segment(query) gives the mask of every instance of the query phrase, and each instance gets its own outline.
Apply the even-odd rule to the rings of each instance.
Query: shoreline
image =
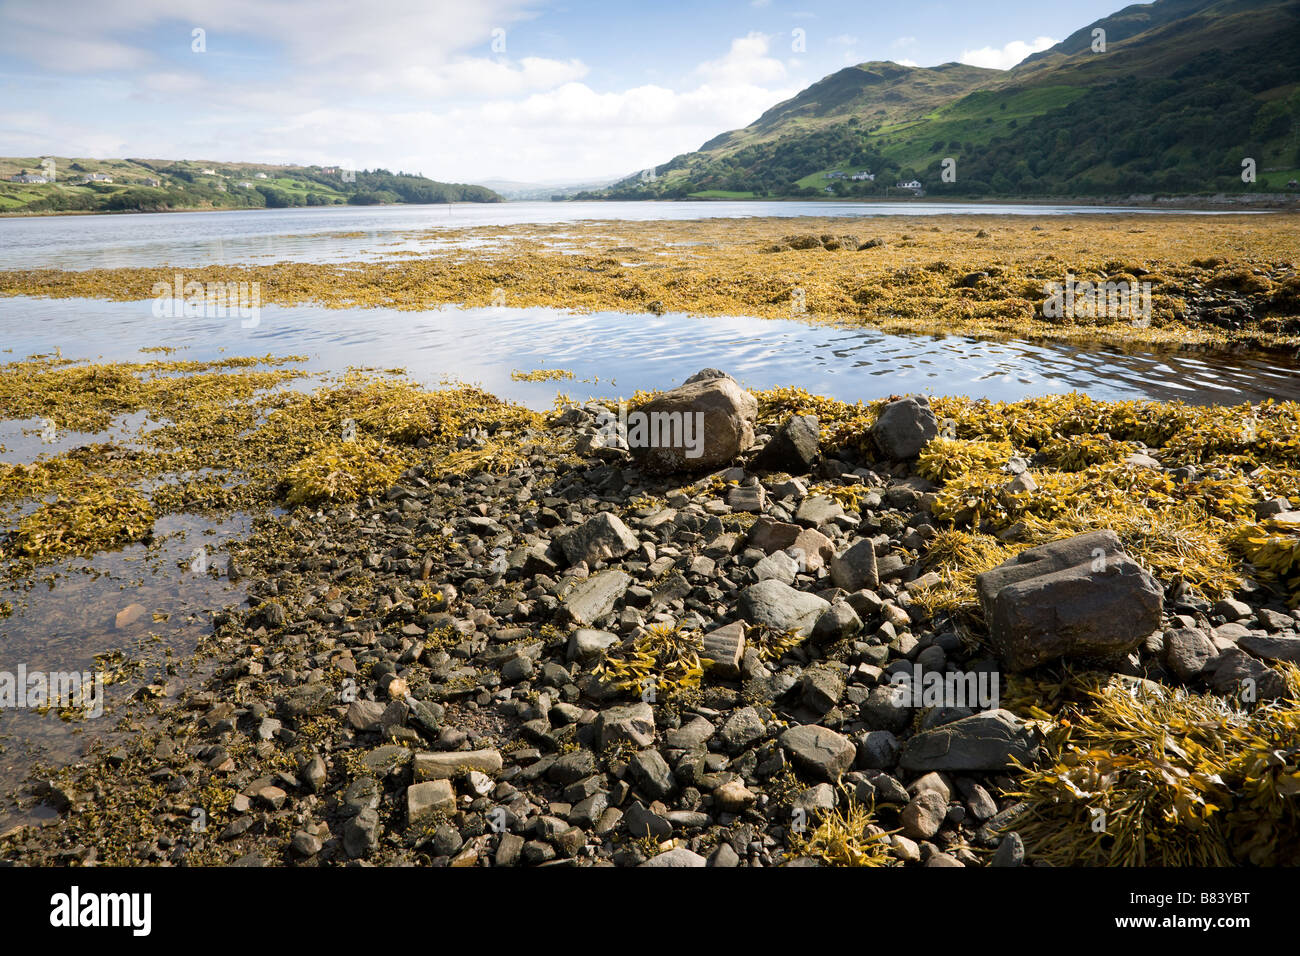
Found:
[[[1074,751],[1054,732],[1069,724],[1120,755],[1113,710],[1137,688],[1147,722],[1187,713],[1253,740],[1300,725],[1297,616],[1284,604],[1286,570],[1240,530],[1286,539],[1300,480],[1288,448],[1300,432],[1297,405],[1195,409],[1058,396],[1005,404],[946,399],[848,406],[789,387],[749,396],[708,369],[693,387],[722,395],[756,435],[740,448],[706,428],[708,465],[692,472],[652,473],[648,459],[602,438],[600,405],[562,405],[546,416],[505,405],[470,388],[432,393],[352,380],[278,406],[259,434],[226,440],[279,451],[246,477],[255,496],[285,513],[263,513],[226,568],[248,600],[218,611],[202,653],[207,679],[185,683],[175,701],[155,701],[157,728],[57,772],[27,798],[59,808],[58,822],[5,834],[2,853],[16,863],[327,864],[534,865],[988,865],[1100,862],[1078,837],[1088,832],[1087,804],[1052,790]],[[1092,650],[1025,670],[975,598],[975,576],[1032,546],[1115,530],[1137,577],[1158,583],[1153,633],[1122,636],[1127,654],[1103,660]],[[1258,826],[1259,814],[1237,796],[1241,769],[1223,764],[1224,830],[1201,834],[1152,818],[1166,862],[1243,863],[1213,840]],[[895,674],[916,669],[996,677],[995,707],[894,699]],[[1100,612],[1117,583],[1093,569],[1081,618],[1098,641],[1128,615]],[[1298,835],[1280,832],[1271,849],[1243,840],[1244,854],[1284,853]],[[906,422],[924,423],[931,407],[931,438],[912,448]],[[178,393],[173,414],[208,422]],[[1241,698],[1245,678],[1276,708]],[[226,453],[194,448],[189,459],[219,463]],[[356,421],[357,438],[338,442],[340,419]],[[192,491],[154,507],[195,508]],[[1116,766],[1120,788],[1145,764]],[[1277,576],[1246,572],[1244,554]],[[202,808],[207,829],[192,829],[192,807]],[[23,391],[39,393],[53,366]]]

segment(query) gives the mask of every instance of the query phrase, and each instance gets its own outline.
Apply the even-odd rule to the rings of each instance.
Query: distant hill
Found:
[[[544,200],[560,197],[568,197],[580,192],[601,189],[611,185],[618,177],[611,176],[601,180],[594,180],[559,182],[550,184],[501,180],[486,180],[482,185],[493,190],[508,200]]]
[[[400,203],[496,202],[503,197],[484,186],[445,183],[406,173],[392,173],[383,169],[353,171],[333,167],[142,159],[79,159],[60,157],[0,158],[0,213],[99,212],[263,208]],[[54,182],[12,182],[11,177],[48,178],[49,162],[53,162]]]
[[[1031,56],[1008,72],[951,63],[925,68],[876,61],[840,70],[774,107],[743,129],[726,132],[654,169],[654,176],[629,177],[600,193],[606,198],[899,196],[898,182],[918,180],[926,194],[953,197],[1095,195],[1283,190],[1300,170],[1300,0],[1160,0],[1128,7],[1077,30],[1056,46]],[[1255,159],[1258,180],[1249,186],[1241,180],[1243,158]],[[943,160],[955,160],[956,182],[942,181]]]

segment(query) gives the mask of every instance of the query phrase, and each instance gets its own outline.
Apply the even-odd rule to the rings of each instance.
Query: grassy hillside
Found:
[[[0,157],[0,213],[18,214],[72,212],[162,211],[192,209],[276,208],[349,204],[476,202],[501,201],[499,194],[480,186],[442,183],[414,175],[380,169],[348,172],[328,167],[140,159],[93,159],[58,157]],[[9,177],[23,173],[42,175],[42,159],[54,160],[56,181],[42,184],[13,183]],[[111,177],[112,182],[84,181],[95,174]]]
[[[954,197],[1092,195],[1286,190],[1300,158],[1300,0],[1160,0],[1128,7],[1082,28],[1051,49],[1033,55],[1009,72],[950,64],[932,68],[910,68],[891,63],[868,63],[836,72],[768,111],[746,129],[727,132],[657,168],[656,182],[622,181],[604,193],[617,198],[665,198],[726,193],[758,196],[883,197],[898,180],[920,180],[928,194]],[[1241,181],[1242,159],[1256,160],[1256,183]],[[943,159],[956,160],[956,182],[941,181]],[[875,182],[854,182],[846,176],[862,169],[876,174]],[[1105,31],[1105,50],[1094,50],[1095,30]]]

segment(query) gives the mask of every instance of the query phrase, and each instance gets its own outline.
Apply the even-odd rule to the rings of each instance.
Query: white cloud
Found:
[[[909,67],[918,67],[919,65],[917,62],[906,58],[905,58],[892,61],[902,66]]]
[[[915,45],[917,41],[914,36],[904,36],[896,39],[891,43],[891,47],[898,48]]]
[[[43,98],[40,118],[0,112],[0,136],[19,152],[336,164],[420,171],[434,178],[473,182],[491,178],[559,180],[644,168],[701,145],[722,131],[744,126],[806,85],[802,64],[787,60],[788,34],[736,36],[715,59],[670,70],[642,85],[597,85],[583,60],[528,56],[525,43],[514,44],[512,26],[531,15],[532,0],[386,0],[381,9],[351,0],[222,0],[62,0],[58,17],[49,16],[47,0],[0,0],[0,54],[34,65],[33,73],[54,96]],[[190,53],[190,30],[206,30],[207,54]],[[492,29],[506,29],[504,52],[491,49]],[[0,95],[20,89],[0,78]]]
[[[708,82],[726,86],[741,86],[783,82],[786,77],[786,66],[778,59],[768,56],[772,38],[762,33],[752,32],[744,37],[733,39],[728,53],[719,59],[702,63],[695,72]]]
[[[1047,49],[1060,41],[1041,35],[1030,42],[1016,40],[1009,42],[1001,48],[985,47],[973,50],[964,50],[958,59],[960,63],[981,67],[1006,70],[1011,68],[1031,54]]]

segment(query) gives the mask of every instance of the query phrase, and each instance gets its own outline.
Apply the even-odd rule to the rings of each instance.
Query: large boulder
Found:
[[[757,403],[754,397],[723,372],[707,368],[688,379],[683,385],[663,393],[627,414],[627,443],[635,461],[644,471],[655,474],[708,471],[723,467],[752,445],[754,438],[753,426],[757,413]]]
[[[1029,549],[1000,566],[976,576],[977,591],[989,628],[993,647],[1007,671],[1023,671],[1062,657],[1114,659],[1124,656],[1160,626],[1164,592],[1158,581],[1125,554],[1117,537],[1112,531],[1098,531]]]
[[[917,456],[928,442],[938,435],[938,423],[926,396],[908,396],[884,405],[872,430],[872,434],[877,446],[885,457],[892,460],[905,460]]]
[[[810,634],[822,614],[831,606],[829,602],[815,595],[799,591],[775,579],[767,579],[750,586],[741,593],[737,607],[742,618],[752,624],[764,625],[777,631],[797,630],[806,636]]]

